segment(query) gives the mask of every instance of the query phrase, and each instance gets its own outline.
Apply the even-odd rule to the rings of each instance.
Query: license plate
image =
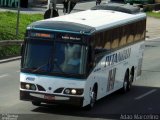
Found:
[[[44,95],[44,99],[50,100],[54,100],[56,98],[54,96],[46,95]]]

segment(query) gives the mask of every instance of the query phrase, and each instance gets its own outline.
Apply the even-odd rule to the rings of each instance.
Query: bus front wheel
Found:
[[[95,104],[97,97],[97,86],[95,84],[92,90],[91,95],[90,104],[87,106],[86,107],[87,110],[89,110],[93,108]]]
[[[41,102],[36,101],[32,101],[32,104],[36,106],[40,106],[41,104]]]

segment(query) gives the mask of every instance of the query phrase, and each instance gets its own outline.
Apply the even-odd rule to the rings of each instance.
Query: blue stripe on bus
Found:
[[[33,28],[31,29],[38,30],[51,31],[57,32],[68,33],[81,34],[90,35],[92,33],[82,33],[73,31],[63,30],[50,29],[44,28]]]
[[[54,76],[40,75],[37,74],[27,73],[20,72],[20,74],[28,75],[32,75],[34,77],[40,77],[53,78],[60,78],[66,80],[77,80],[82,81],[86,79],[82,79],[72,78],[62,77]]]

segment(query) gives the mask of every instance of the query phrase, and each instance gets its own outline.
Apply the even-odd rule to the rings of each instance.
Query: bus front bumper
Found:
[[[84,98],[82,97],[67,96],[59,95],[55,95],[43,93],[33,92],[28,91],[24,91],[20,90],[20,100],[29,101],[34,101],[39,102],[53,104],[51,103],[56,104],[66,104],[75,106],[80,107],[82,107]]]

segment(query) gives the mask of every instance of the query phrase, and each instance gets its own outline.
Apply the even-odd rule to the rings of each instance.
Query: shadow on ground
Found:
[[[160,88],[149,87],[139,86],[133,86],[131,91],[125,94],[123,94],[119,91],[112,94],[98,101],[97,102],[95,106],[92,110],[88,111],[82,108],[78,108],[69,106],[55,105],[45,105],[45,104],[33,110],[32,111],[36,113],[44,113],[58,115],[72,116],[79,117],[95,118],[114,119],[120,119],[121,115],[126,114],[158,114],[158,112],[160,109],[159,104],[157,107],[157,104],[160,99],[157,99],[157,94],[159,97],[160,93]],[[135,100],[136,97],[145,93],[154,89],[158,90],[150,96],[146,97],[148,98],[143,100]],[[145,109],[147,108],[149,104],[152,104],[155,108],[152,110]],[[157,113],[155,112],[156,110],[157,112]]]

